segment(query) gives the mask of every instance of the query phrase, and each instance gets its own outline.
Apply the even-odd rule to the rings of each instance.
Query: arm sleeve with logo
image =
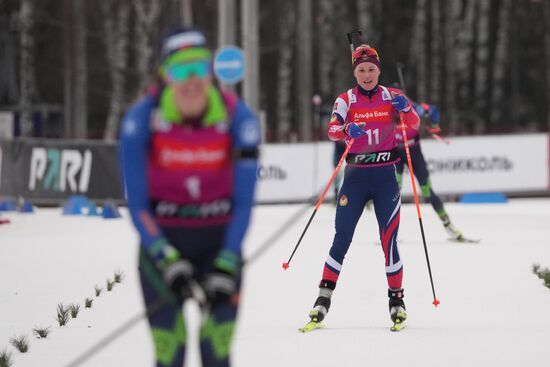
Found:
[[[149,121],[154,104],[152,97],[146,97],[131,108],[124,117],[121,124],[120,136],[119,155],[128,207],[132,220],[140,236],[142,245],[150,252],[153,247],[166,242],[159,227],[155,222],[149,208],[149,203],[147,179],[147,158],[150,133]]]
[[[343,93],[337,98],[333,107],[331,118],[328,125],[328,136],[330,140],[335,141],[341,140],[346,138],[346,134],[344,130],[347,116],[349,108],[348,103],[348,98],[349,98],[347,93]]]
[[[233,147],[236,157],[234,163],[233,176],[232,219],[227,230],[224,242],[223,249],[232,253],[240,257],[241,253],[241,247],[248,225],[251,211],[254,201],[254,193],[258,163],[258,148],[261,138],[261,131],[257,120],[247,106],[240,100],[235,109],[231,126],[231,133],[233,141]]]

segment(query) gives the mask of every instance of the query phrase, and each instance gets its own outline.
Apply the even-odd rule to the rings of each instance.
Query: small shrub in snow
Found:
[[[103,292],[103,288],[101,288],[96,285],[94,289],[95,291],[95,296],[98,297],[102,294],[100,293]]]
[[[11,367],[13,364],[13,362],[11,358],[12,357],[12,353],[7,351],[8,350],[4,348],[1,352],[0,350],[0,367]]]
[[[124,278],[124,273],[122,271],[118,270],[114,273],[114,279],[115,283],[121,283]]]
[[[93,299],[91,298],[86,298],[85,301],[85,308],[90,308],[92,307]]]
[[[80,310],[80,305],[74,303],[69,305],[69,310],[72,318],[77,318],[78,314]]]
[[[108,279],[106,283],[106,287],[107,291],[111,291],[113,289],[115,282],[114,280],[112,281]]]
[[[22,353],[26,353],[28,351],[29,347],[29,343],[27,337],[23,335],[19,336],[17,336],[10,338],[9,343],[20,352]]]
[[[95,286],[95,293],[96,297],[99,297],[102,292],[102,288],[101,288],[97,286]]]
[[[33,330],[33,332],[37,339],[40,339],[47,338],[51,331],[51,328],[49,327],[34,327]]]
[[[68,323],[70,315],[70,313],[69,308],[64,305],[60,302],[57,307],[57,320],[59,324],[59,326],[64,326]]]
[[[550,270],[547,268],[541,269],[540,265],[538,264],[534,264],[532,268],[534,274],[538,276],[540,278],[539,279],[543,280],[545,286],[550,289]]]

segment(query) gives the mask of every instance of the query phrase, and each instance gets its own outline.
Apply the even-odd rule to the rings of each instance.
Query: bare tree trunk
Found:
[[[441,63],[443,47],[442,46],[442,40],[441,17],[442,15],[440,1],[438,0],[431,0],[431,31],[430,58],[431,62],[430,73],[430,85],[428,97],[429,101],[437,105],[441,105],[441,98],[440,98],[442,90],[441,75]]]
[[[298,15],[299,19],[297,31],[298,49],[297,57],[298,65],[297,83],[298,91],[297,99],[299,114],[299,127],[300,137],[302,141],[311,141],[312,137],[312,94],[312,70],[311,66],[312,62],[312,13],[311,0],[302,0],[298,2]]]
[[[138,94],[142,92],[151,83],[152,75],[151,70],[154,51],[153,38],[155,35],[154,29],[159,19],[161,7],[159,1],[135,0],[131,2],[134,9],[136,16],[134,25],[135,33],[134,41],[135,47],[134,46],[136,61],[137,77],[139,81],[138,90]]]
[[[456,44],[456,35],[458,31],[460,11],[460,1],[452,1],[447,3],[446,4],[446,16],[444,29],[445,41],[445,102],[446,120],[449,132],[453,134],[457,132],[457,118],[456,113],[457,109],[456,102]]]
[[[482,116],[481,121],[476,126],[477,130],[476,133],[481,133],[487,131],[486,110],[487,106],[488,74],[489,48],[489,34],[490,0],[479,0],[478,7],[477,41],[475,46],[476,50],[475,71],[475,86],[474,91],[475,105],[478,115]]]
[[[189,28],[193,26],[193,13],[192,0],[180,0],[181,2],[181,18],[183,26]]]
[[[236,23],[237,19],[235,6],[236,4],[236,0],[218,0],[218,18],[217,41],[218,48],[230,45],[234,45],[237,39],[236,32],[237,34],[237,27]],[[234,85],[226,85],[223,87],[230,87],[230,89],[234,89]]]
[[[86,17],[85,0],[73,0],[74,12],[73,11],[74,21],[74,52],[73,56],[74,60],[75,71],[74,78],[75,83],[74,88],[74,112],[73,119],[75,128],[74,133],[74,138],[85,139],[87,135],[87,66]]]
[[[380,37],[380,34],[375,24],[374,20],[379,18],[382,15],[381,12],[376,12],[380,9],[373,3],[382,3],[376,0],[375,0],[356,0],[357,11],[358,27],[362,31],[364,36],[368,41],[366,42],[370,44],[377,48]]]
[[[63,75],[64,99],[63,97],[64,110],[63,115],[64,129],[63,138],[68,139],[73,137],[73,118],[74,114],[73,103],[73,68],[73,46],[74,46],[72,29],[74,21],[72,15],[72,0],[64,0],[64,20],[65,28],[63,34]]]
[[[0,99],[10,104],[16,104],[19,95],[17,82],[18,83],[19,79],[16,73],[16,65],[17,63],[15,50],[20,47],[14,47],[13,30],[9,23],[8,15],[3,13],[0,17],[0,95]]]
[[[320,37],[318,58],[319,76],[319,82],[320,92],[323,100],[327,100],[331,99],[334,92],[334,86],[332,77],[335,66],[335,53],[334,51],[335,47],[332,23],[332,20],[334,16],[334,0],[321,0],[319,4],[321,20],[319,24],[319,31]]]
[[[104,140],[111,141],[116,139],[118,128],[118,124],[125,105],[125,70],[127,65],[128,34],[130,6],[126,1],[102,0],[100,3],[103,14],[107,54],[109,63],[112,89],[110,97],[110,103],[104,136]]]
[[[543,7],[543,17],[545,26],[544,29],[544,43],[545,55],[546,63],[545,61],[546,69],[546,96],[547,104],[546,102],[547,114],[547,130],[550,134],[550,2],[544,1],[542,5]]]
[[[334,73],[334,90],[339,93],[350,88],[350,82],[354,81],[352,74],[351,57],[349,53],[349,45],[344,35],[351,30],[346,20],[350,19],[349,2],[341,1],[336,4],[336,6],[332,21],[333,31],[332,37],[338,40],[335,44],[334,53],[339,56],[335,58]],[[337,51],[342,50],[343,52]]]
[[[20,91],[19,102],[21,109],[20,121],[21,127],[21,136],[32,136],[33,131],[32,110],[32,101],[35,93],[34,62],[34,38],[32,31],[34,20],[34,4],[32,0],[22,0],[19,14],[20,36]]]
[[[499,11],[498,22],[497,39],[495,49],[495,57],[492,70],[492,86],[491,101],[490,122],[493,127],[502,122],[504,108],[506,103],[504,99],[505,79],[505,75],[508,63],[509,49],[510,23],[511,19],[511,0],[502,0]]]
[[[458,103],[461,108],[466,108],[472,104],[470,86],[471,74],[473,69],[473,65],[471,60],[473,52],[473,43],[475,27],[475,20],[476,2],[469,0],[462,0],[462,6],[465,7],[463,20],[458,24],[456,29],[457,33],[457,38],[455,46],[455,60],[457,73],[458,95]]]
[[[292,76],[293,40],[295,32],[295,4],[293,0],[281,0],[281,12],[279,18],[279,33],[280,37],[279,46],[278,80],[277,87],[277,107],[278,121],[276,133],[278,142],[288,141],[292,126],[292,109],[290,104],[292,87]]]
[[[413,27],[412,41],[410,44],[411,48],[409,52],[411,62],[416,71],[416,80],[414,84],[416,87],[416,96],[419,101],[425,101],[427,96],[428,75],[427,42],[427,33],[426,29],[427,25],[427,0],[418,0],[417,3]]]
[[[244,99],[248,106],[254,111],[260,112],[260,70],[259,47],[259,34],[260,30],[259,19],[259,4],[258,0],[241,0],[241,16],[242,21],[241,40],[244,52],[244,62],[246,66],[244,79],[242,84],[242,88]]]

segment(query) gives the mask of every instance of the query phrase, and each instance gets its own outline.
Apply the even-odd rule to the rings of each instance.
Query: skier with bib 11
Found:
[[[403,123],[416,130],[419,125],[419,117],[407,99],[399,89],[388,88],[377,83],[381,72],[379,55],[375,49],[367,45],[361,45],[354,50],[352,57],[356,86],[343,93],[336,99],[328,129],[328,136],[333,141],[344,140],[349,144],[354,140],[347,156],[343,183],[338,196],[335,223],[335,235],[327,258],[325,262],[319,287],[319,294],[309,315],[310,321],[301,331],[308,331],[319,327],[329,310],[331,303],[331,298],[341,272],[344,259],[352,240],[357,223],[367,202],[372,199],[379,228],[379,234],[385,258],[385,269],[387,278],[390,316],[395,326],[404,322],[407,316],[403,299],[404,294],[402,286],[403,268],[397,241],[401,202],[400,191],[396,177],[396,164],[399,159],[396,142],[395,133],[399,123],[399,113],[403,113]]]

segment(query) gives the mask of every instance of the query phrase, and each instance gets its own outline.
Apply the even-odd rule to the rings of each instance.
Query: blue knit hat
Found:
[[[177,28],[176,29],[167,34],[162,40],[161,45],[161,66],[160,71],[162,75],[167,67],[175,63],[186,62],[197,60],[204,60],[211,61],[212,55],[211,51],[206,48],[206,38],[203,33],[195,29]]]

